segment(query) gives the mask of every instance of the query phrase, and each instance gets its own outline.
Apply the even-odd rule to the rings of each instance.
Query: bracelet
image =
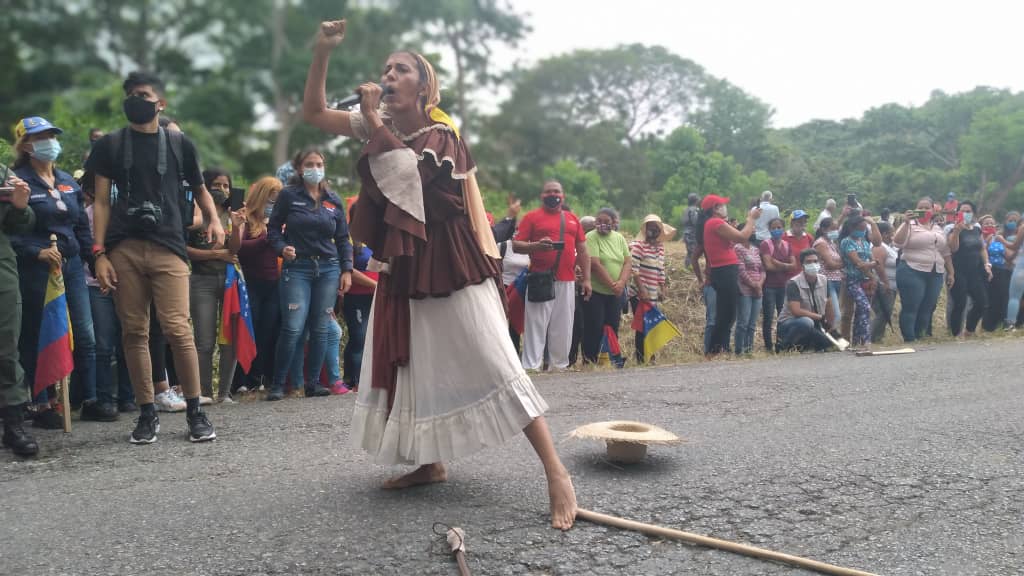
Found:
[[[105,250],[101,250],[94,252],[93,255],[94,260],[98,260],[100,257],[104,257],[108,256]]]
[[[105,249],[104,245],[100,244],[93,244],[92,249],[92,254],[95,256],[101,253],[105,253]]]

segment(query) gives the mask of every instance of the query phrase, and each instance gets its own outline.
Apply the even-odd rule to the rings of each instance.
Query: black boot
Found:
[[[2,444],[12,449],[15,454],[21,456],[33,456],[37,454],[39,449],[37,442],[23,427],[23,406],[8,406],[3,409],[3,427]]]

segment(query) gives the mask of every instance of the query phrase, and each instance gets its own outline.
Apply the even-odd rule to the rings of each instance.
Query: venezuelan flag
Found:
[[[620,345],[616,335],[611,326],[605,325],[598,357],[598,365],[613,365],[617,368],[622,369],[625,363],[625,360],[621,353]]]
[[[506,296],[508,303],[509,326],[517,333],[521,335],[525,332],[525,304],[526,282],[526,268],[519,273],[514,282],[506,287]]]
[[[233,345],[235,352],[236,358],[245,373],[249,373],[253,361],[257,353],[250,307],[247,290],[242,274],[235,264],[227,264],[224,296],[220,332],[218,339],[219,343]]]
[[[74,368],[73,357],[73,337],[61,268],[53,267],[50,273],[47,284],[39,339],[36,372],[33,387],[33,396],[71,374]]]
[[[643,334],[645,362],[649,362],[652,357],[671,340],[681,334],[677,327],[670,322],[659,309],[648,302],[640,302],[634,314],[633,329]]]

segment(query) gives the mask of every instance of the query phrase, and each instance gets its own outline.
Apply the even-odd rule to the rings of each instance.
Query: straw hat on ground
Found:
[[[608,456],[610,460],[621,462],[641,462],[645,456],[648,445],[673,445],[683,442],[678,436],[659,427],[639,422],[627,421],[609,421],[588,424],[580,427],[571,432],[570,436],[579,439],[603,440],[607,443]]]

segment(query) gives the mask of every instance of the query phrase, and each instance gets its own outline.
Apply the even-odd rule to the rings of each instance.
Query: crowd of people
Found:
[[[761,311],[761,329],[766,352],[833,350],[842,337],[857,348],[868,348],[897,330],[905,343],[932,336],[934,315],[944,284],[948,290],[946,318],[950,335],[961,338],[975,336],[980,324],[982,331],[1016,330],[1024,320],[1020,306],[1024,288],[1024,270],[1014,264],[1024,236],[1018,234],[1019,212],[1007,212],[1001,223],[991,213],[977,217],[975,204],[949,193],[944,204],[925,196],[914,208],[897,215],[885,210],[875,217],[851,194],[840,211],[830,198],[809,231],[809,215],[804,209],[780,210],[771,191],[766,191],[752,203],[743,225],[729,218],[729,199],[710,194],[701,198],[692,195],[682,221],[688,253],[686,262],[704,286],[703,299],[707,309],[704,353],[710,357],[729,352],[739,355],[752,353],[758,306]]]
[[[71,406],[82,420],[116,421],[120,413],[139,412],[131,443],[153,443],[160,428],[157,412],[186,412],[190,441],[213,440],[217,436],[202,406],[264,389],[268,402],[302,391],[307,398],[358,391],[361,375],[396,379],[397,367],[409,365],[411,341],[428,335],[410,333],[409,318],[391,308],[404,301],[420,314],[436,314],[419,304],[430,297],[482,298],[463,289],[500,274],[505,299],[521,289],[524,302],[520,322],[510,317],[506,335],[523,371],[568,369],[597,362],[624,314],[645,304],[660,307],[669,279],[664,252],[677,231],[654,213],[641,220],[638,236],[624,236],[615,208],[579,218],[569,207],[561,182],[544,181],[538,208],[521,216],[521,201],[512,198],[500,222],[487,214],[490,238],[467,249],[473,221],[445,229],[450,214],[473,208],[447,191],[425,206],[409,206],[401,189],[392,199],[383,189],[396,183],[371,179],[394,150],[381,150],[357,167],[367,187],[388,201],[361,205],[328,187],[325,152],[314,148],[302,150],[272,176],[257,178],[239,206],[231,174],[219,169],[201,171],[197,149],[169,116],[162,82],[152,74],[132,73],[124,83],[124,111],[131,127],[107,134],[90,131],[91,150],[74,176],[58,168],[78,162],[61,158],[62,130],[42,117],[26,117],[15,126],[16,154],[0,208],[0,283],[3,444],[27,455],[39,449],[23,424],[56,429],[63,424],[52,385],[33,394],[46,283],[52,270],[61,270],[74,342]],[[1014,266],[1024,235],[1017,235],[1020,213],[1008,212],[1001,223],[951,194],[944,205],[923,197],[913,210],[874,217],[851,195],[841,209],[830,199],[811,226],[805,209],[783,210],[767,190],[751,204],[742,224],[729,217],[729,198],[690,195],[681,220],[687,267],[698,278],[706,308],[704,351],[707,356],[752,354],[759,319],[764,351],[826,351],[840,338],[866,348],[897,329],[906,343],[928,336],[943,284],[948,288],[948,327],[953,336],[1014,328],[1021,323],[1024,268]],[[243,369],[232,344],[221,339],[226,274],[233,266],[246,281],[257,356]],[[310,122],[326,130],[366,140],[374,130],[365,114],[342,122],[314,106]],[[360,211],[405,232],[391,235],[364,224],[350,235],[349,222]],[[458,189],[474,166],[458,164],[445,168],[447,186]],[[461,140],[427,141],[427,153],[460,155]],[[440,246],[419,259],[401,260],[425,228],[427,246]],[[429,68],[416,55],[394,63],[396,74]],[[363,350],[377,349],[372,370],[363,370]],[[635,362],[645,362],[642,333],[636,333]],[[372,419],[374,404],[396,399],[372,397],[361,417]],[[395,147],[430,133],[396,134]],[[484,244],[494,240],[493,263]]]
[[[77,410],[81,420],[113,422],[123,413],[139,413],[128,441],[137,444],[153,443],[159,430],[159,412],[186,412],[189,439],[195,443],[215,439],[216,431],[202,407],[216,402],[232,404],[234,395],[265,388],[267,400],[280,400],[291,390],[303,390],[307,397],[343,394],[358,388],[363,338],[377,274],[366,270],[371,255],[364,245],[350,242],[346,212],[350,206],[326,186],[323,151],[304,149],[277,176],[260,177],[246,193],[235,188],[230,174],[220,169],[200,170],[199,153],[174,120],[161,113],[166,105],[164,87],[158,76],[136,72],[124,80],[124,112],[130,127],[107,134],[90,130],[91,147],[85,159],[61,158],[63,130],[39,116],[22,119],[14,128],[16,158],[5,181],[0,259],[10,281],[2,286],[5,332],[2,366],[3,444],[22,456],[36,453],[39,445],[23,425],[27,417],[39,428],[62,428],[61,410]],[[47,282],[54,270],[62,277],[73,344],[73,372],[70,378],[70,406],[59,407],[53,384],[35,388]],[[247,281],[248,306],[243,313],[251,316],[256,355],[247,370],[240,368],[233,345],[223,339],[224,296],[229,268]],[[339,315],[344,317],[349,336],[344,352]],[[244,194],[244,203],[235,206],[232,198]],[[73,167],[74,175],[58,167]]]

